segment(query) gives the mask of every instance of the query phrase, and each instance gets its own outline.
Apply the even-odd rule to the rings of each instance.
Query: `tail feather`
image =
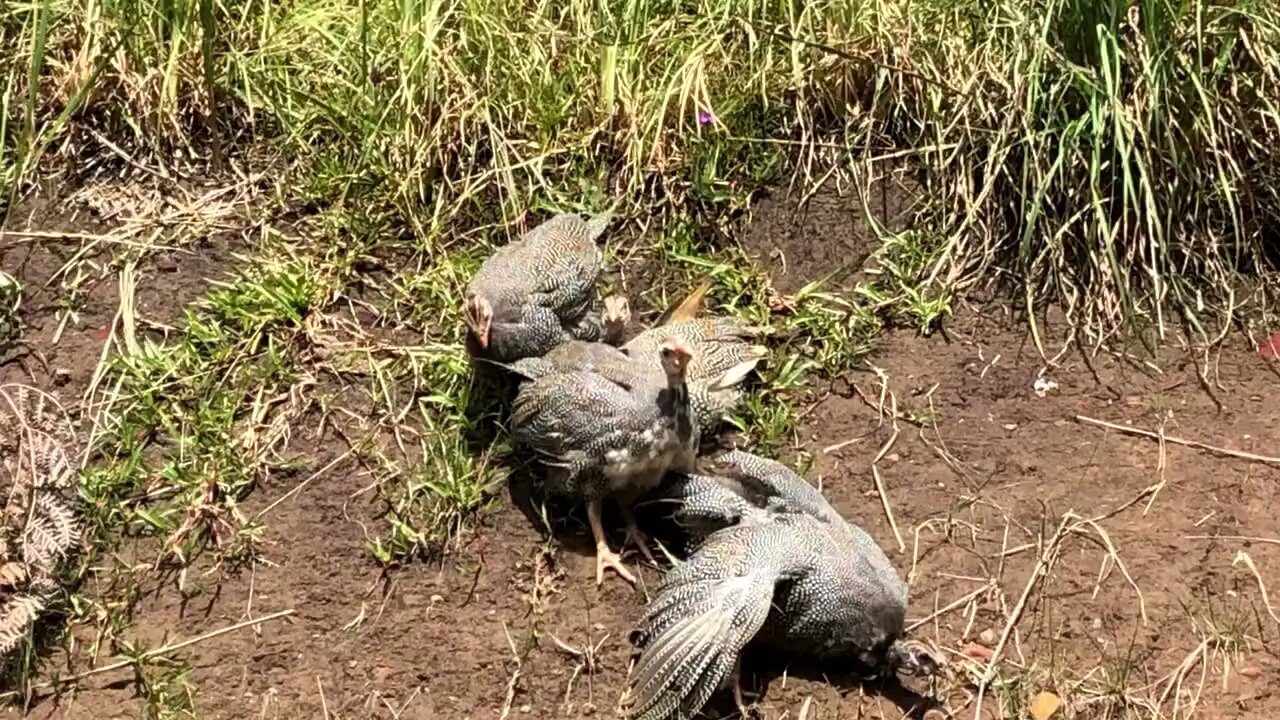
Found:
[[[664,324],[675,322],[694,320],[701,311],[702,303],[713,285],[713,277],[709,275],[700,282],[698,286],[685,297],[670,313]]]
[[[757,367],[763,358],[763,354],[759,354],[730,367],[716,378],[710,386],[713,391],[729,389],[738,385]]]
[[[675,570],[676,582],[665,585],[663,595],[669,595],[674,588],[697,591],[681,593],[688,603],[656,603],[646,616],[651,632],[647,634],[648,642],[635,667],[629,698],[629,717],[639,720],[659,720],[696,713],[727,678],[742,648],[759,630],[769,613],[777,571],[767,565],[743,574],[736,574],[728,564],[722,562],[717,565],[727,576],[713,580],[703,579],[693,580],[692,587],[682,588],[680,581],[688,566]]]

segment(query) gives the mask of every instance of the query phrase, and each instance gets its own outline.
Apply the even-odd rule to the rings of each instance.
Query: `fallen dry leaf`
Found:
[[[1029,706],[1029,710],[1030,714],[1034,720],[1049,720],[1061,706],[1062,702],[1058,696],[1050,692],[1041,692],[1034,697]]]
[[[1271,337],[1259,347],[1258,353],[1263,359],[1274,360],[1280,359],[1280,332]]]
[[[992,650],[984,646],[977,643],[968,643],[962,650],[962,654],[972,659],[980,661],[989,661],[993,654]]]

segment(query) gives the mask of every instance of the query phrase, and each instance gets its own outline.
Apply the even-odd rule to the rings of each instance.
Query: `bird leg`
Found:
[[[589,502],[587,506],[588,519],[596,545],[596,572],[597,586],[603,583],[604,570],[606,566],[613,568],[622,578],[634,586],[637,582],[635,577],[623,563],[620,556],[609,548],[601,520],[602,500],[597,499]]]
[[[746,704],[741,683],[741,658],[735,660],[729,680],[734,698],[735,705],[741,718],[745,720],[751,716],[749,706]]]
[[[648,536],[640,529],[630,508],[622,504],[621,508],[626,526],[626,536],[624,544],[633,544],[637,546],[643,556],[655,567],[660,566],[647,546]]]

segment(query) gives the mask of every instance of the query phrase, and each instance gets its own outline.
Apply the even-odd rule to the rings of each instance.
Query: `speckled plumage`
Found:
[[[688,413],[688,389],[682,378],[674,385],[661,373],[629,373],[630,363],[591,369],[552,370],[524,384],[518,392],[512,410],[513,437],[518,445],[532,450],[548,471],[548,488],[558,493],[589,500],[631,490],[639,492],[656,486],[669,468],[691,469],[699,441]]]
[[[686,474],[675,479],[667,492],[680,503],[675,516],[702,537],[690,559],[668,573],[633,638],[641,650],[632,678],[629,716],[638,720],[660,720],[694,715],[729,677],[745,644],[752,641],[779,653],[814,660],[841,660],[844,664],[881,672],[909,666],[916,659],[902,642],[907,597],[906,586],[874,539],[839,516],[816,490],[784,465],[736,450],[717,457],[711,464],[720,475]]]
[[[473,333],[468,333],[468,349],[474,355],[501,362],[541,355],[567,339],[600,340],[605,333],[595,306],[597,280],[602,264],[602,254],[596,242],[611,218],[605,213],[587,219],[575,214],[563,213],[554,216],[532,229],[521,238],[497,249],[484,263],[468,284],[467,297],[478,296],[487,301],[492,311],[488,348],[481,348]]]
[[[676,337],[694,350],[695,354],[689,369],[690,377],[721,381],[722,386],[727,387],[737,384],[760,362],[766,352],[762,346],[753,345],[750,341],[768,330],[747,325],[735,319],[726,317],[709,317],[705,318],[675,320],[642,332],[620,346],[626,353],[637,358],[650,357],[665,337]]]
[[[600,342],[570,341],[557,346],[541,357],[523,359],[511,365],[512,370],[526,378],[535,379],[558,372],[583,370],[602,375],[615,382],[638,385],[661,383],[664,376],[659,358],[659,348],[664,337],[677,337],[693,350],[686,376],[691,413],[699,433],[710,433],[733,408],[741,394],[738,385],[762,358],[763,352],[743,342],[715,337],[700,343],[689,333],[681,333],[679,326],[665,326],[647,332],[653,336],[638,336],[642,343],[624,350]],[[658,331],[668,328],[675,330],[664,335]]]

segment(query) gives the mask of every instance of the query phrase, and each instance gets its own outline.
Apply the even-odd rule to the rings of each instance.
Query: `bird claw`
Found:
[[[648,547],[648,537],[636,524],[633,519],[628,518],[626,533],[623,546],[632,545],[636,546],[644,558],[655,567],[660,567],[655,557]]]
[[[603,584],[605,567],[612,568],[621,577],[635,587],[637,583],[635,575],[626,567],[619,555],[611,550],[605,545],[599,545],[596,552],[596,579],[598,587]]]

